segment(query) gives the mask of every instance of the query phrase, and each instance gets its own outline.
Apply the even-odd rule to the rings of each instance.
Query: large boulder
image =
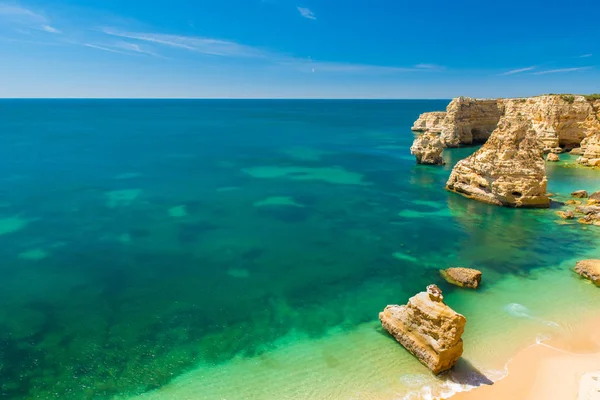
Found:
[[[575,267],[575,271],[580,275],[587,279],[591,280],[592,282],[598,286],[600,286],[600,260],[596,259],[591,259],[589,260],[584,260],[577,262]]]
[[[453,367],[463,353],[463,345],[462,336],[466,322],[466,318],[453,310],[443,302],[443,297],[440,289],[434,285],[429,285],[426,292],[422,292],[409,299],[408,304],[403,306],[395,305],[389,305],[378,315],[382,325],[393,337],[436,375]]]
[[[481,281],[482,275],[481,271],[475,269],[458,267],[456,268],[449,268],[445,270],[440,270],[442,277],[448,282],[452,284],[457,286],[477,289]]]
[[[531,126],[531,122],[524,118],[518,117],[503,117],[490,138],[481,148],[469,157],[458,162],[454,168],[447,183],[447,189],[476,200],[496,205],[515,207],[549,208],[550,201],[546,191],[547,187],[547,180],[543,155],[543,146]]]
[[[416,138],[413,143],[410,150],[411,154],[415,155],[418,164],[443,165],[444,161],[441,155],[443,151],[444,147],[438,135],[433,133],[423,133]]]

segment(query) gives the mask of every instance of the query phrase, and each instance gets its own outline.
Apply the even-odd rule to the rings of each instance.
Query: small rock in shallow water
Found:
[[[576,263],[575,270],[576,272],[583,277],[590,280],[599,287],[600,285],[600,260],[596,259],[592,259],[590,260],[583,260]]]
[[[589,196],[590,201],[591,200],[600,201],[600,191],[597,191],[593,193]]]
[[[435,374],[448,370],[454,366],[462,354],[463,346],[462,336],[467,319],[462,315],[457,313],[443,302],[441,290],[434,285],[430,285],[426,292],[422,292],[409,299],[408,304],[403,306],[395,305],[389,305],[378,315],[382,325],[393,337]]]
[[[449,268],[445,270],[440,270],[442,277],[448,282],[454,285],[462,287],[472,288],[477,289],[481,281],[482,275],[481,271],[475,269],[465,268],[460,268]]]
[[[584,190],[578,190],[571,193],[571,196],[577,198],[587,198],[588,196],[588,192]]]
[[[557,215],[561,218],[567,220],[574,219],[575,217],[574,213],[571,211],[557,211],[556,214]]]
[[[557,154],[553,153],[549,153],[547,157],[547,161],[552,162],[556,162],[560,161],[560,157]]]

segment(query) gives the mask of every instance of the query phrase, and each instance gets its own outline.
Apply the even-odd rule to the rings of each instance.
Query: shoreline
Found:
[[[600,318],[596,318],[590,322],[571,327],[571,331],[564,335],[539,340],[535,343],[524,348],[508,361],[506,365],[507,375],[490,385],[483,385],[464,392],[459,392],[449,398],[453,400],[474,400],[483,398],[487,400],[504,399],[510,398],[516,400],[524,399],[543,400],[554,398],[564,400],[572,399],[591,400],[600,399],[600,379],[593,379],[600,377]]]

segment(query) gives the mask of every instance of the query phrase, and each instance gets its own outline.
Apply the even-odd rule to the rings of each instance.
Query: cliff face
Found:
[[[496,126],[501,116],[501,109],[499,108],[497,100],[481,100],[462,97],[451,100],[446,112],[432,112],[422,114],[415,123],[412,129],[418,131],[437,133],[441,133],[441,139],[445,147],[457,147],[462,144],[471,144],[487,140]]]
[[[531,122],[531,128],[542,142],[546,152],[560,152],[566,149],[578,147],[585,138],[595,133],[600,133],[600,100],[588,100],[583,96],[551,95],[545,95],[530,98],[502,99],[497,100],[461,98],[454,99],[448,106],[445,115],[439,112],[422,114],[417,121],[413,129],[426,132],[439,133],[445,147],[454,147],[486,141],[496,127],[501,117],[523,117]]]
[[[429,112],[421,114],[417,120],[414,124],[412,128],[413,131],[423,132],[440,133],[441,125],[443,121],[446,116],[446,112]]]
[[[387,306],[379,315],[382,325],[392,336],[435,374],[448,370],[454,366],[462,354],[463,346],[462,336],[466,322],[465,317],[457,313],[445,304],[440,290],[434,285],[427,287],[427,292],[422,292],[411,298],[407,305],[400,306],[396,305]]]
[[[447,183],[447,189],[473,199],[491,204],[514,207],[533,207],[542,208],[549,207],[550,202],[546,192],[547,182],[543,152],[543,145],[529,119],[523,117],[505,116],[500,121],[497,128],[486,143],[474,154],[456,164]]]

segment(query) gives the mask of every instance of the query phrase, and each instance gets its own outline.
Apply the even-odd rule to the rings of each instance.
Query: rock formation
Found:
[[[462,144],[466,144],[481,143],[488,139],[492,132],[495,128],[502,114],[497,101],[492,99],[488,100],[473,99],[465,97],[460,97],[451,101],[445,113],[441,112],[426,113],[422,114],[414,125],[413,130],[436,133],[440,133],[442,141],[445,147],[457,147]]]
[[[446,112],[429,112],[420,115],[418,119],[414,124],[412,128],[413,131],[422,132],[441,133],[440,128],[446,115]]]
[[[389,305],[379,315],[382,326],[402,345],[434,373],[438,374],[453,367],[462,354],[463,350],[463,342],[461,338],[466,322],[465,317],[457,313],[444,303],[441,291],[436,285],[429,285],[426,292],[422,292],[409,299],[408,304],[403,306],[395,305]]]
[[[549,153],[546,160],[550,162],[556,162],[560,161],[560,157],[557,154],[553,153]]]
[[[550,202],[546,192],[547,182],[542,144],[531,126],[531,122],[522,117],[503,117],[498,126],[488,141],[477,151],[469,157],[458,162],[454,168],[447,183],[447,189],[479,201],[502,206],[548,208]]]
[[[578,158],[577,162],[585,166],[596,167],[600,167],[600,132],[586,137],[581,143],[581,149],[582,155]]]
[[[411,154],[415,155],[418,164],[443,165],[444,161],[441,155],[444,148],[443,144],[438,135],[433,133],[428,132],[420,135],[416,138],[410,150]]]
[[[600,286],[600,260],[596,260],[592,259],[593,260],[584,260],[577,262],[575,267],[575,271],[580,275],[587,279],[591,280],[592,282],[598,286]]]
[[[588,196],[588,192],[585,190],[578,190],[571,193],[571,196],[575,198],[587,198]]]
[[[582,164],[589,165],[585,159],[592,160],[600,159],[600,150],[597,146],[600,142],[600,101],[582,96],[564,95],[545,95],[537,97],[493,100],[487,99],[456,98],[448,105],[446,113],[437,112],[421,114],[413,129],[425,132],[440,133],[444,147],[456,147],[460,145],[468,145],[487,140],[503,116],[512,117],[522,117],[531,122],[531,127],[543,144],[546,153],[553,152],[557,153],[582,146]],[[586,142],[581,141],[594,134],[598,134],[596,139],[591,139]],[[590,153],[585,155],[588,145]]]
[[[442,277],[448,282],[455,285],[462,287],[472,288],[477,289],[481,281],[482,275],[481,271],[475,269],[465,268],[457,267],[459,268],[449,268],[445,270],[440,270]]]

